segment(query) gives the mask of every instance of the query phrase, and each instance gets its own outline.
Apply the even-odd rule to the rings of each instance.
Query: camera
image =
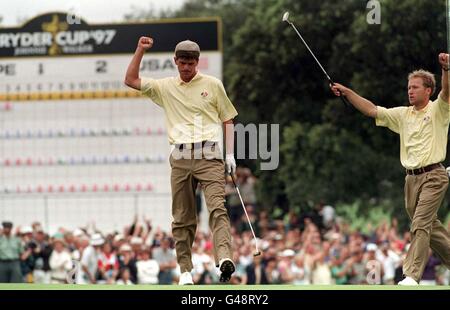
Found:
[[[33,241],[29,241],[26,246],[27,249],[35,250],[37,248],[38,244],[35,241],[31,240]]]

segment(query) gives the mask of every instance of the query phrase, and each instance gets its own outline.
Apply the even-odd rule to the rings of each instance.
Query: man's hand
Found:
[[[336,96],[341,96],[341,95],[345,96],[347,89],[347,88],[342,85],[338,83],[333,83],[335,84],[330,84],[330,87],[333,92]]]
[[[236,162],[233,154],[226,154],[226,169],[227,173],[232,174],[234,175],[236,170]]]
[[[126,75],[124,81],[125,85],[137,90],[141,90],[141,80],[139,74],[139,70],[141,61],[146,50],[150,49],[153,45],[153,38],[143,36],[139,38],[136,50],[134,55],[127,69]]]
[[[444,53],[440,53],[438,57],[439,61],[440,64],[443,70],[448,71],[449,69],[449,54]]]
[[[138,42],[138,48],[143,49],[145,51],[149,49],[153,46],[153,39],[151,37],[147,37],[143,36],[142,38],[141,36]]]
[[[448,72],[450,67],[449,60],[449,54],[445,53],[440,53],[438,57],[440,65],[441,65],[443,71],[442,72],[441,84],[442,86],[441,91],[439,95],[442,100],[450,103],[449,100],[449,89]]]

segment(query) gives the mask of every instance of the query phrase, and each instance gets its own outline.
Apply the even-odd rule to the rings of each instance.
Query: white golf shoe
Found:
[[[179,285],[191,285],[195,284],[193,282],[192,276],[190,272],[185,272],[181,274],[179,280]]]
[[[410,277],[405,277],[405,279],[404,279],[398,283],[398,285],[405,286],[415,286],[419,285],[415,280]]]

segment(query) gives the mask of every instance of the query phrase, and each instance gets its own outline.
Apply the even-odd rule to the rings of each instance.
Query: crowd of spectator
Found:
[[[231,183],[227,184],[227,204],[232,222],[232,233],[236,270],[230,282],[234,284],[289,284],[293,285],[362,284],[395,284],[402,279],[402,266],[410,241],[410,233],[399,231],[397,220],[393,218],[390,222],[382,222],[365,234],[350,229],[350,225],[335,215],[334,207],[321,204],[311,212],[303,214],[288,213],[284,219],[274,219],[264,210],[257,211],[254,190],[256,180],[247,169],[238,169],[237,179],[251,223],[258,237],[257,244],[263,255],[254,257],[255,242],[245,215]],[[12,227],[12,223],[4,222],[0,234],[0,282],[103,284],[176,284],[180,273],[177,265],[173,239],[169,233],[154,227],[149,219],[139,219],[136,215],[134,222],[120,232],[102,233],[93,227],[70,230],[61,228],[52,236],[45,232],[41,224],[36,222],[24,227]],[[194,267],[192,273],[195,284],[210,284],[219,283],[219,273],[214,260],[212,241],[210,233],[198,231],[194,242],[192,258]],[[421,284],[449,285],[450,273],[431,252]]]

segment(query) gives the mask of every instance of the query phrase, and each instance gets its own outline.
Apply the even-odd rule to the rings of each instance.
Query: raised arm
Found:
[[[449,54],[444,53],[440,53],[439,56],[439,62],[442,68],[442,78],[441,82],[442,88],[440,94],[440,96],[444,101],[449,102],[449,83],[448,79],[449,79],[448,73],[450,64],[449,63]]]
[[[139,76],[139,70],[141,61],[146,50],[150,49],[153,44],[153,39],[149,37],[141,37],[138,42],[138,44],[134,55],[128,67],[124,83],[128,86],[137,90],[141,90],[141,80]]]
[[[373,118],[377,118],[377,108],[375,104],[368,100],[362,97],[352,90],[340,84],[336,83],[330,86],[335,95],[338,96],[342,95],[346,97],[351,104],[357,109],[365,115]]]

